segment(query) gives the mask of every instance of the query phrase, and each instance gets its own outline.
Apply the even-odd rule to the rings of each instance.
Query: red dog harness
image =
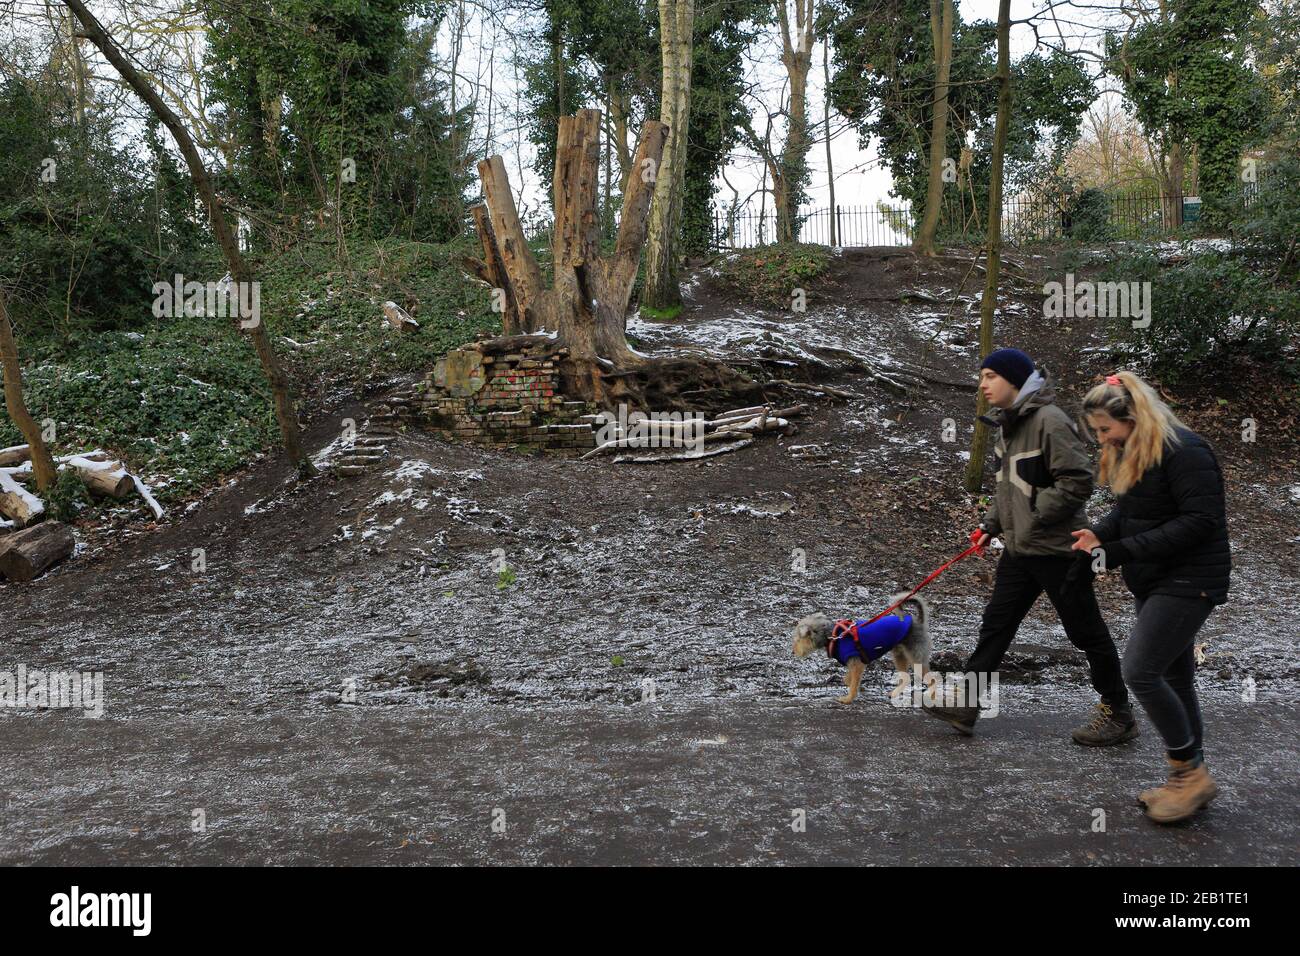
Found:
[[[864,662],[875,660],[885,652],[902,641],[910,630],[912,621],[910,615],[903,619],[894,618],[895,624],[888,624],[884,629],[872,628],[883,618],[895,611],[951,566],[973,553],[982,553],[983,549],[977,542],[984,533],[980,528],[970,534],[971,546],[939,567],[902,598],[869,620],[865,621],[842,619],[835,621],[827,649],[828,656],[842,663],[854,656],[860,656]],[[846,638],[851,638],[856,650],[851,654],[845,649],[837,650],[837,645]],[[866,647],[861,643],[864,633],[869,636]],[[874,634],[874,629],[890,632]]]
[[[913,622],[912,616],[908,615],[902,618],[889,617],[873,622],[845,620],[836,621],[827,648],[828,656],[845,665],[852,657],[859,657],[865,662],[874,661],[903,641],[910,632]]]

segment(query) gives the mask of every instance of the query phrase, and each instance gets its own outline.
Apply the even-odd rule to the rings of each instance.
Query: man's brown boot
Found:
[[[973,736],[975,723],[980,718],[980,708],[973,706],[950,707],[930,706],[921,707],[923,713],[948,723],[962,734],[968,736]]]
[[[1149,795],[1145,801],[1148,816],[1158,823],[1173,823],[1189,818],[1205,807],[1217,794],[1217,788],[1203,761],[1179,761],[1167,757],[1169,765],[1169,779],[1165,786],[1154,791],[1144,791],[1144,795]]]
[[[1114,708],[1104,700],[1095,705],[1094,712],[1089,723],[1072,731],[1072,739],[1077,743],[1090,746],[1107,746],[1121,743],[1137,738],[1139,731],[1130,705]]]

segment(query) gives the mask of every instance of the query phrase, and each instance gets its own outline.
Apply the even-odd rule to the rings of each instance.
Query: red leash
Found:
[[[982,553],[983,549],[979,544],[973,543],[970,547],[942,565],[934,571],[900,600],[868,621],[863,626],[867,626],[877,621],[891,613],[902,605],[953,565],[973,553]],[[972,533],[972,540],[977,540],[977,535],[983,535],[982,530]],[[853,622],[849,621],[849,627],[853,626]],[[837,625],[843,622],[836,622]]]

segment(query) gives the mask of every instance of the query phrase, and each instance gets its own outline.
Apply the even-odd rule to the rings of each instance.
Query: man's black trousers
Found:
[[[1057,612],[1069,640],[1087,655],[1092,685],[1105,702],[1116,709],[1128,706],[1128,695],[1123,680],[1119,656],[1097,604],[1091,577],[1086,568],[1077,568],[1074,580],[1066,581],[1067,574],[1077,561],[1088,559],[1069,556],[1014,556],[1004,551],[997,567],[993,591],[982,618],[978,643],[966,665],[967,672],[986,673],[997,671],[1024,618],[1040,595],[1046,592]]]

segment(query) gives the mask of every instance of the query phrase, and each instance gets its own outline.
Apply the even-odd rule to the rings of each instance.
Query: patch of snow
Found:
[[[316,453],[312,458],[313,465],[319,469],[327,469],[335,459],[343,452],[353,450],[355,439],[349,439],[340,435]]]

